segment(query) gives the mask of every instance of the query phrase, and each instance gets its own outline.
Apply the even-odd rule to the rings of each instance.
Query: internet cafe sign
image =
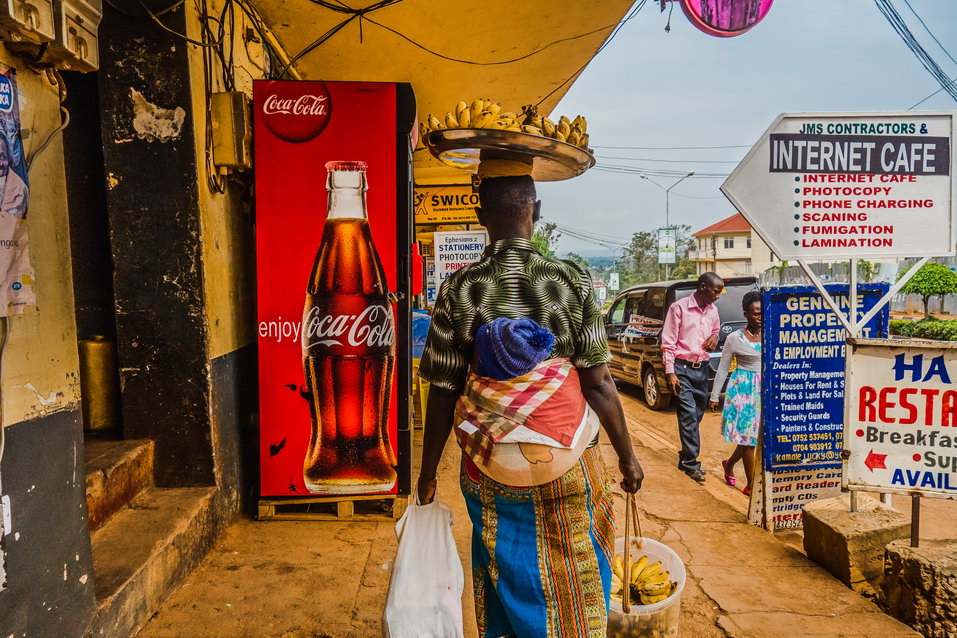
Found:
[[[780,260],[796,260],[900,257],[954,254],[955,237],[954,164],[954,113],[813,113],[780,115],[720,188]]]
[[[857,339],[849,341],[845,411],[843,488],[870,490],[957,499],[957,369],[957,344],[947,342]]]
[[[479,206],[479,198],[470,185],[453,185],[449,186],[416,186],[414,192],[414,220],[416,224],[478,223],[475,208]]]

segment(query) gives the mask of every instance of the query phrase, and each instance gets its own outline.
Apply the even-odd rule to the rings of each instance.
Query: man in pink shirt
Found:
[[[682,446],[679,454],[678,467],[699,484],[705,482],[705,473],[697,459],[700,449],[700,437],[699,426],[707,404],[710,353],[718,347],[719,315],[714,303],[722,293],[724,286],[723,280],[715,273],[709,272],[698,277],[697,288],[693,294],[672,304],[668,311],[661,334],[662,355],[668,384],[677,402],[676,406],[679,434]]]

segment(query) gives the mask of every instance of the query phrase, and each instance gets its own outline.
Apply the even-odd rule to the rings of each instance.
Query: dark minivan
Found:
[[[619,294],[606,315],[606,331],[612,358],[608,365],[614,378],[642,386],[647,405],[654,410],[662,410],[670,404],[671,395],[666,383],[660,343],[660,333],[667,311],[671,304],[692,294],[696,288],[696,279],[642,284],[628,289]],[[718,350],[711,355],[709,381],[713,381],[726,337],[734,331],[745,326],[741,303],[746,292],[758,290],[757,279],[752,277],[724,277],[725,287],[723,293],[716,302],[721,324]]]

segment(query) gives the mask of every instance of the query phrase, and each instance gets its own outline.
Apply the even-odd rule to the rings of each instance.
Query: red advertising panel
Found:
[[[261,495],[267,497],[408,492],[408,405],[408,309],[411,165],[409,132],[414,118],[414,103],[409,85],[386,83],[263,81],[254,84],[254,153],[256,177],[258,344],[259,362]]]

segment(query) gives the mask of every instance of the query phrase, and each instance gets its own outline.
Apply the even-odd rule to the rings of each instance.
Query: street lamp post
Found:
[[[644,175],[640,175],[641,178],[647,180],[666,193],[666,224],[665,228],[670,228],[670,191],[685,179],[694,175],[693,171],[680,178],[669,187],[667,188],[663,187],[654,180]],[[666,273],[665,274],[666,279],[669,279],[670,268],[670,264],[665,264]]]

